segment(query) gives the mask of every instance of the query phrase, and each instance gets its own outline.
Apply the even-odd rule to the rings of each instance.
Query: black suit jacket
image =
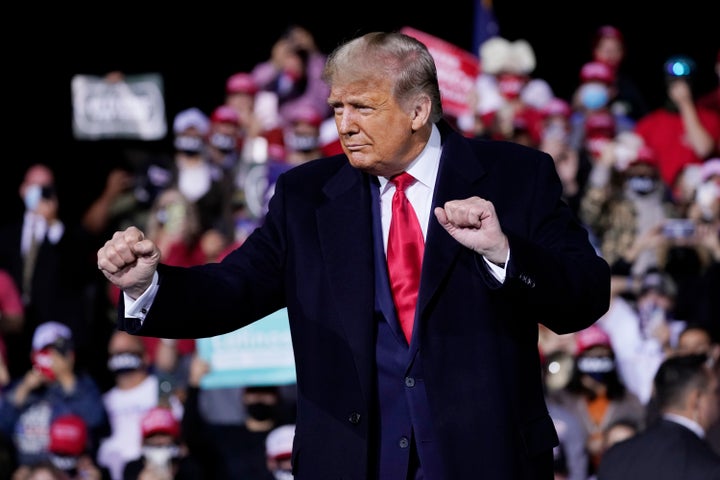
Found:
[[[538,321],[563,334],[589,326],[607,310],[609,301],[609,268],[590,245],[587,233],[560,199],[561,187],[551,156],[516,144],[470,140],[443,126],[443,147],[433,205],[477,195],[493,201],[512,253],[504,285],[494,280],[481,257],[457,243],[432,217],[427,235],[414,338],[423,366],[430,411],[447,471],[445,478],[552,478],[552,451],[558,440],[544,401],[538,354]],[[370,177],[349,165],[344,154],[303,164],[280,176],[263,226],[221,263],[183,269],[160,265],[160,290],[142,327],[120,311],[121,328],[145,335],[179,338],[206,337],[232,331],[287,305],[297,369],[297,422],[293,461],[296,480],[343,479],[367,480],[377,422],[371,407],[376,393],[373,236]],[[539,472],[534,466],[539,454],[547,454],[547,467]]]
[[[25,319],[22,331],[16,334],[8,334],[6,341],[8,348],[8,356],[12,358],[8,363],[12,377],[23,375],[30,367],[31,338],[37,325],[49,321],[57,321],[68,325],[72,329],[76,348],[81,349],[85,345],[88,326],[92,319],[88,311],[91,305],[88,286],[97,274],[96,269],[96,261],[92,255],[95,245],[91,243],[91,237],[81,228],[66,224],[64,233],[59,242],[54,244],[47,238],[40,244],[35,264],[35,273],[32,280],[32,301],[25,305]],[[14,223],[9,223],[0,228],[0,268],[6,269],[13,278],[20,292],[23,293],[23,256],[21,252],[22,219]]]
[[[646,430],[627,440],[614,445],[603,455],[598,472],[598,480],[642,480],[646,479],[659,480],[720,480],[720,457],[710,448],[709,444],[685,427],[672,421],[661,420]]]

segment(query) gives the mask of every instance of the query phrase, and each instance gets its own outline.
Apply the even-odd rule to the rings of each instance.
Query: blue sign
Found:
[[[196,339],[196,347],[199,355],[210,364],[210,370],[201,380],[200,387],[205,389],[244,386],[285,385],[296,382],[295,366],[287,313],[287,309],[281,309],[254,323],[229,333],[208,338]]]

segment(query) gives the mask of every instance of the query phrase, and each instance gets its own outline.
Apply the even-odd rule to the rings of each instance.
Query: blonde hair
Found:
[[[427,47],[420,41],[408,35],[398,32],[372,32],[349,41],[336,48],[328,57],[323,73],[323,79],[331,86],[338,82],[351,82],[371,78],[387,78],[393,81],[393,95],[400,105],[408,105],[419,95],[427,95],[431,101],[430,121],[436,124],[443,116],[441,97],[435,62]]]

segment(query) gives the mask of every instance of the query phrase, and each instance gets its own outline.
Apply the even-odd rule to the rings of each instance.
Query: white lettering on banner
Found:
[[[111,82],[102,77],[83,75],[75,75],[72,81],[73,130],[75,138],[91,140],[106,138],[122,138],[144,140],[158,140],[164,137],[167,131],[162,77],[158,74],[124,76],[122,81]]]

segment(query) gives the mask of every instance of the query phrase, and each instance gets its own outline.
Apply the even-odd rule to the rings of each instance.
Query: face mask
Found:
[[[292,472],[289,470],[277,470],[272,472],[275,479],[276,480],[291,480],[294,478]]]
[[[211,136],[210,140],[210,144],[223,152],[227,153],[231,152],[235,150],[237,146],[236,139],[232,136],[220,133],[216,133]]]
[[[300,152],[307,152],[316,149],[319,142],[317,136],[311,135],[298,135],[291,132],[285,135],[284,142],[289,149]]]
[[[267,420],[272,418],[275,414],[276,410],[276,406],[263,403],[255,403],[246,405],[248,415],[254,419],[261,421]]]
[[[147,462],[156,465],[163,466],[167,466],[173,458],[177,457],[179,450],[177,446],[173,445],[166,446],[142,446],[142,453]]]
[[[586,109],[595,110],[602,108],[607,104],[609,96],[607,87],[598,83],[589,83],[582,86],[580,92],[580,102]]]
[[[192,202],[196,201],[204,195],[210,189],[212,180],[211,176],[211,172],[209,168],[205,163],[194,167],[184,167],[179,170],[178,181],[178,188],[185,197]]]
[[[40,201],[42,194],[42,187],[37,184],[33,184],[28,187],[25,192],[24,200],[25,208],[29,211],[34,211],[37,207]]]
[[[54,381],[56,379],[54,371],[52,370],[53,360],[51,350],[47,348],[41,350],[34,353],[32,357],[32,361],[33,367],[37,370],[50,381]]]
[[[578,359],[577,368],[582,373],[588,375],[597,381],[601,382],[605,381],[609,373],[613,372],[615,368],[614,360],[610,357],[595,357],[589,356],[587,357],[582,357]]]
[[[78,458],[74,456],[59,455],[50,453],[50,457],[51,463],[71,476],[73,479],[77,473],[77,462]]]
[[[126,373],[140,369],[144,367],[143,360],[141,356],[135,353],[125,352],[127,353],[121,353],[110,356],[107,366],[110,371],[116,374]]]
[[[198,154],[202,152],[204,144],[203,140],[201,138],[194,136],[189,136],[179,136],[175,138],[174,142],[174,146],[177,151],[183,152],[189,155]]]
[[[652,193],[656,188],[656,184],[655,180],[649,177],[645,176],[633,176],[628,179],[628,186],[630,190],[639,195],[646,195]]]
[[[517,99],[519,96],[526,82],[526,77],[518,75],[506,74],[498,76],[498,90],[502,96],[508,99]]]

